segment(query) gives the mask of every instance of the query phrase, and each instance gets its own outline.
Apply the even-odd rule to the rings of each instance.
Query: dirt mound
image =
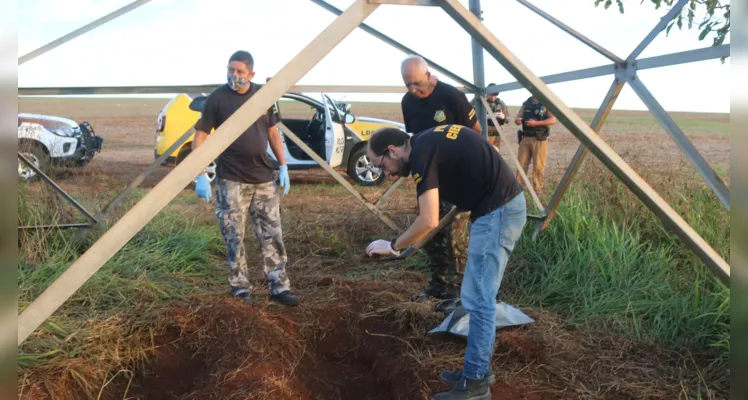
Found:
[[[317,279],[305,290],[308,301],[298,308],[291,309],[269,304],[248,307],[235,299],[205,298],[188,308],[174,309],[166,318],[171,321],[167,332],[156,339],[158,351],[129,384],[113,386],[107,395],[112,398],[173,399],[386,399],[429,399],[436,392],[448,389],[435,378],[441,369],[460,367],[464,353],[465,340],[447,335],[426,335],[427,331],[441,322],[443,316],[432,311],[433,303],[409,303],[407,284],[372,282],[338,282],[331,279]],[[524,346],[520,331],[496,342],[508,353],[523,354],[527,351],[524,347],[512,350],[513,339]],[[494,389],[496,397],[526,398],[516,390],[498,382]]]
[[[449,388],[437,380],[439,371],[462,367],[466,341],[453,335],[426,333],[443,320],[444,315],[433,312],[433,303],[409,302],[409,297],[422,283],[420,277],[405,273],[396,281],[341,281],[331,277],[312,276],[298,280],[296,287],[302,295],[302,306],[291,308],[265,303],[250,307],[235,299],[214,296],[193,299],[187,307],[173,308],[159,320],[153,336],[142,341],[149,348],[147,361],[117,370],[128,370],[110,381],[97,398],[98,386],[85,394],[66,382],[68,375],[46,377],[57,381],[55,390],[31,379],[23,398],[34,399],[54,398],[149,399],[277,399],[320,400],[376,399],[423,400]],[[493,399],[676,398],[682,384],[692,385],[686,362],[692,361],[647,345],[600,334],[565,329],[562,321],[549,313],[524,310],[537,321],[527,326],[501,329],[498,335],[492,365],[498,381],[492,388]]]
[[[418,398],[421,379],[408,360],[409,344],[391,333],[390,324],[379,319],[361,318],[371,306],[370,293],[362,283],[357,289],[348,285],[327,290],[340,299],[341,306],[324,309],[287,309],[271,305],[248,307],[235,299],[216,299],[204,301],[190,309],[175,309],[168,318],[172,320],[168,333],[157,340],[161,348],[153,360],[132,383],[128,397],[155,399],[402,399]],[[327,286],[328,281],[321,281],[321,286]]]

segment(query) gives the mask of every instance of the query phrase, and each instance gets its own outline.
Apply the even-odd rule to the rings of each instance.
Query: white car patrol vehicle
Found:
[[[57,165],[68,167],[84,167],[89,163],[96,153],[101,151],[103,138],[97,136],[89,123],[85,121],[79,124],[72,120],[60,117],[36,114],[18,113],[18,151],[42,171],[46,174],[51,166]],[[18,164],[18,173],[20,179],[28,181],[37,178],[38,174],[19,159]]]

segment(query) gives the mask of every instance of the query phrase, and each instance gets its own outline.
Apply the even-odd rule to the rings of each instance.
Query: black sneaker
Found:
[[[253,305],[251,293],[247,292],[245,292],[235,296],[237,297],[243,301],[245,303],[249,305]]]
[[[486,378],[479,380],[472,380],[462,377],[450,391],[436,394],[431,400],[491,400],[491,396],[490,387]]]
[[[290,306],[297,306],[300,302],[299,297],[293,294],[288,289],[275,295],[270,295],[270,300],[274,301],[283,305]]]
[[[461,301],[459,297],[455,298],[447,299],[440,302],[435,306],[435,311],[438,312],[447,314],[451,312],[461,305]]]
[[[462,377],[462,370],[457,370],[455,371],[449,370],[442,372],[439,376],[440,381],[451,386],[453,386],[459,382]],[[495,376],[492,370],[489,369],[485,377],[487,381],[488,385],[495,385]]]

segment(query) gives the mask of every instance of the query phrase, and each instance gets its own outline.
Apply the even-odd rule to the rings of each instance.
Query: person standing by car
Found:
[[[277,106],[273,105],[270,109],[243,132],[216,160],[216,214],[226,247],[231,293],[251,305],[252,286],[249,281],[244,243],[246,225],[248,213],[258,241],[264,275],[269,284],[270,299],[284,305],[293,306],[299,304],[299,298],[290,291],[290,282],[286,272],[287,254],[283,243],[278,193],[274,181],[273,167],[268,159],[266,151],[268,143],[280,165],[280,185],[284,187],[283,195],[287,194],[290,186],[280,133],[276,124],[282,120]],[[252,82],[254,61],[249,52],[240,50],[230,56],[227,71],[227,83],[214,90],[207,98],[202,114],[196,124],[192,150],[198,148],[212,129],[216,129],[260,89],[260,85]],[[196,194],[207,202],[211,195],[211,188],[206,174],[197,177]]]
[[[428,65],[422,57],[414,55],[406,58],[401,65],[401,74],[408,91],[401,100],[401,105],[406,131],[416,136],[431,128],[448,124],[455,124],[467,127],[480,134],[480,126],[475,109],[464,94],[451,85],[438,81],[429,71]],[[459,302],[459,288],[457,284],[458,275],[452,239],[452,228],[454,223],[450,223],[424,246],[432,278],[423,293],[414,296],[413,300],[421,300],[431,297],[443,300],[435,306],[437,311],[450,312]],[[439,215],[441,219],[453,206],[443,198],[439,204]]]
[[[550,132],[550,126],[557,122],[556,118],[535,96],[531,96],[522,105],[515,119],[515,125],[522,125],[519,136],[518,160],[526,175],[531,160],[533,165],[532,181],[535,192],[539,195],[543,194],[543,183],[547,152],[547,142]],[[517,171],[517,179],[520,180],[520,175]]]
[[[426,130],[413,137],[397,129],[387,128],[378,130],[372,135],[368,145],[369,156],[389,176],[412,176],[415,181],[420,213],[408,229],[393,240],[382,239],[371,242],[365,251],[368,256],[397,256],[403,250],[417,242],[439,224],[439,202],[444,199],[454,204],[459,210],[470,212],[470,239],[461,296],[464,309],[470,315],[466,351],[462,370],[442,372],[439,377],[441,381],[453,386],[450,391],[436,394],[434,400],[487,400],[491,399],[490,386],[495,379],[490,367],[496,336],[496,299],[508,260],[523,231],[527,219],[524,193],[511,168],[495,149],[483,138],[468,128],[458,125],[446,125]]]

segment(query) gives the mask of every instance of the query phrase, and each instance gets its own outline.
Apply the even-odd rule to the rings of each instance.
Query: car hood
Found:
[[[20,122],[34,123],[43,125],[54,126],[67,126],[73,128],[78,127],[78,124],[74,121],[66,118],[46,115],[39,114],[23,113],[19,113],[18,118]]]
[[[385,124],[391,124],[396,126],[402,130],[405,131],[405,125],[401,123],[389,120],[381,119],[372,117],[356,116],[355,119],[364,122],[378,123]]]

